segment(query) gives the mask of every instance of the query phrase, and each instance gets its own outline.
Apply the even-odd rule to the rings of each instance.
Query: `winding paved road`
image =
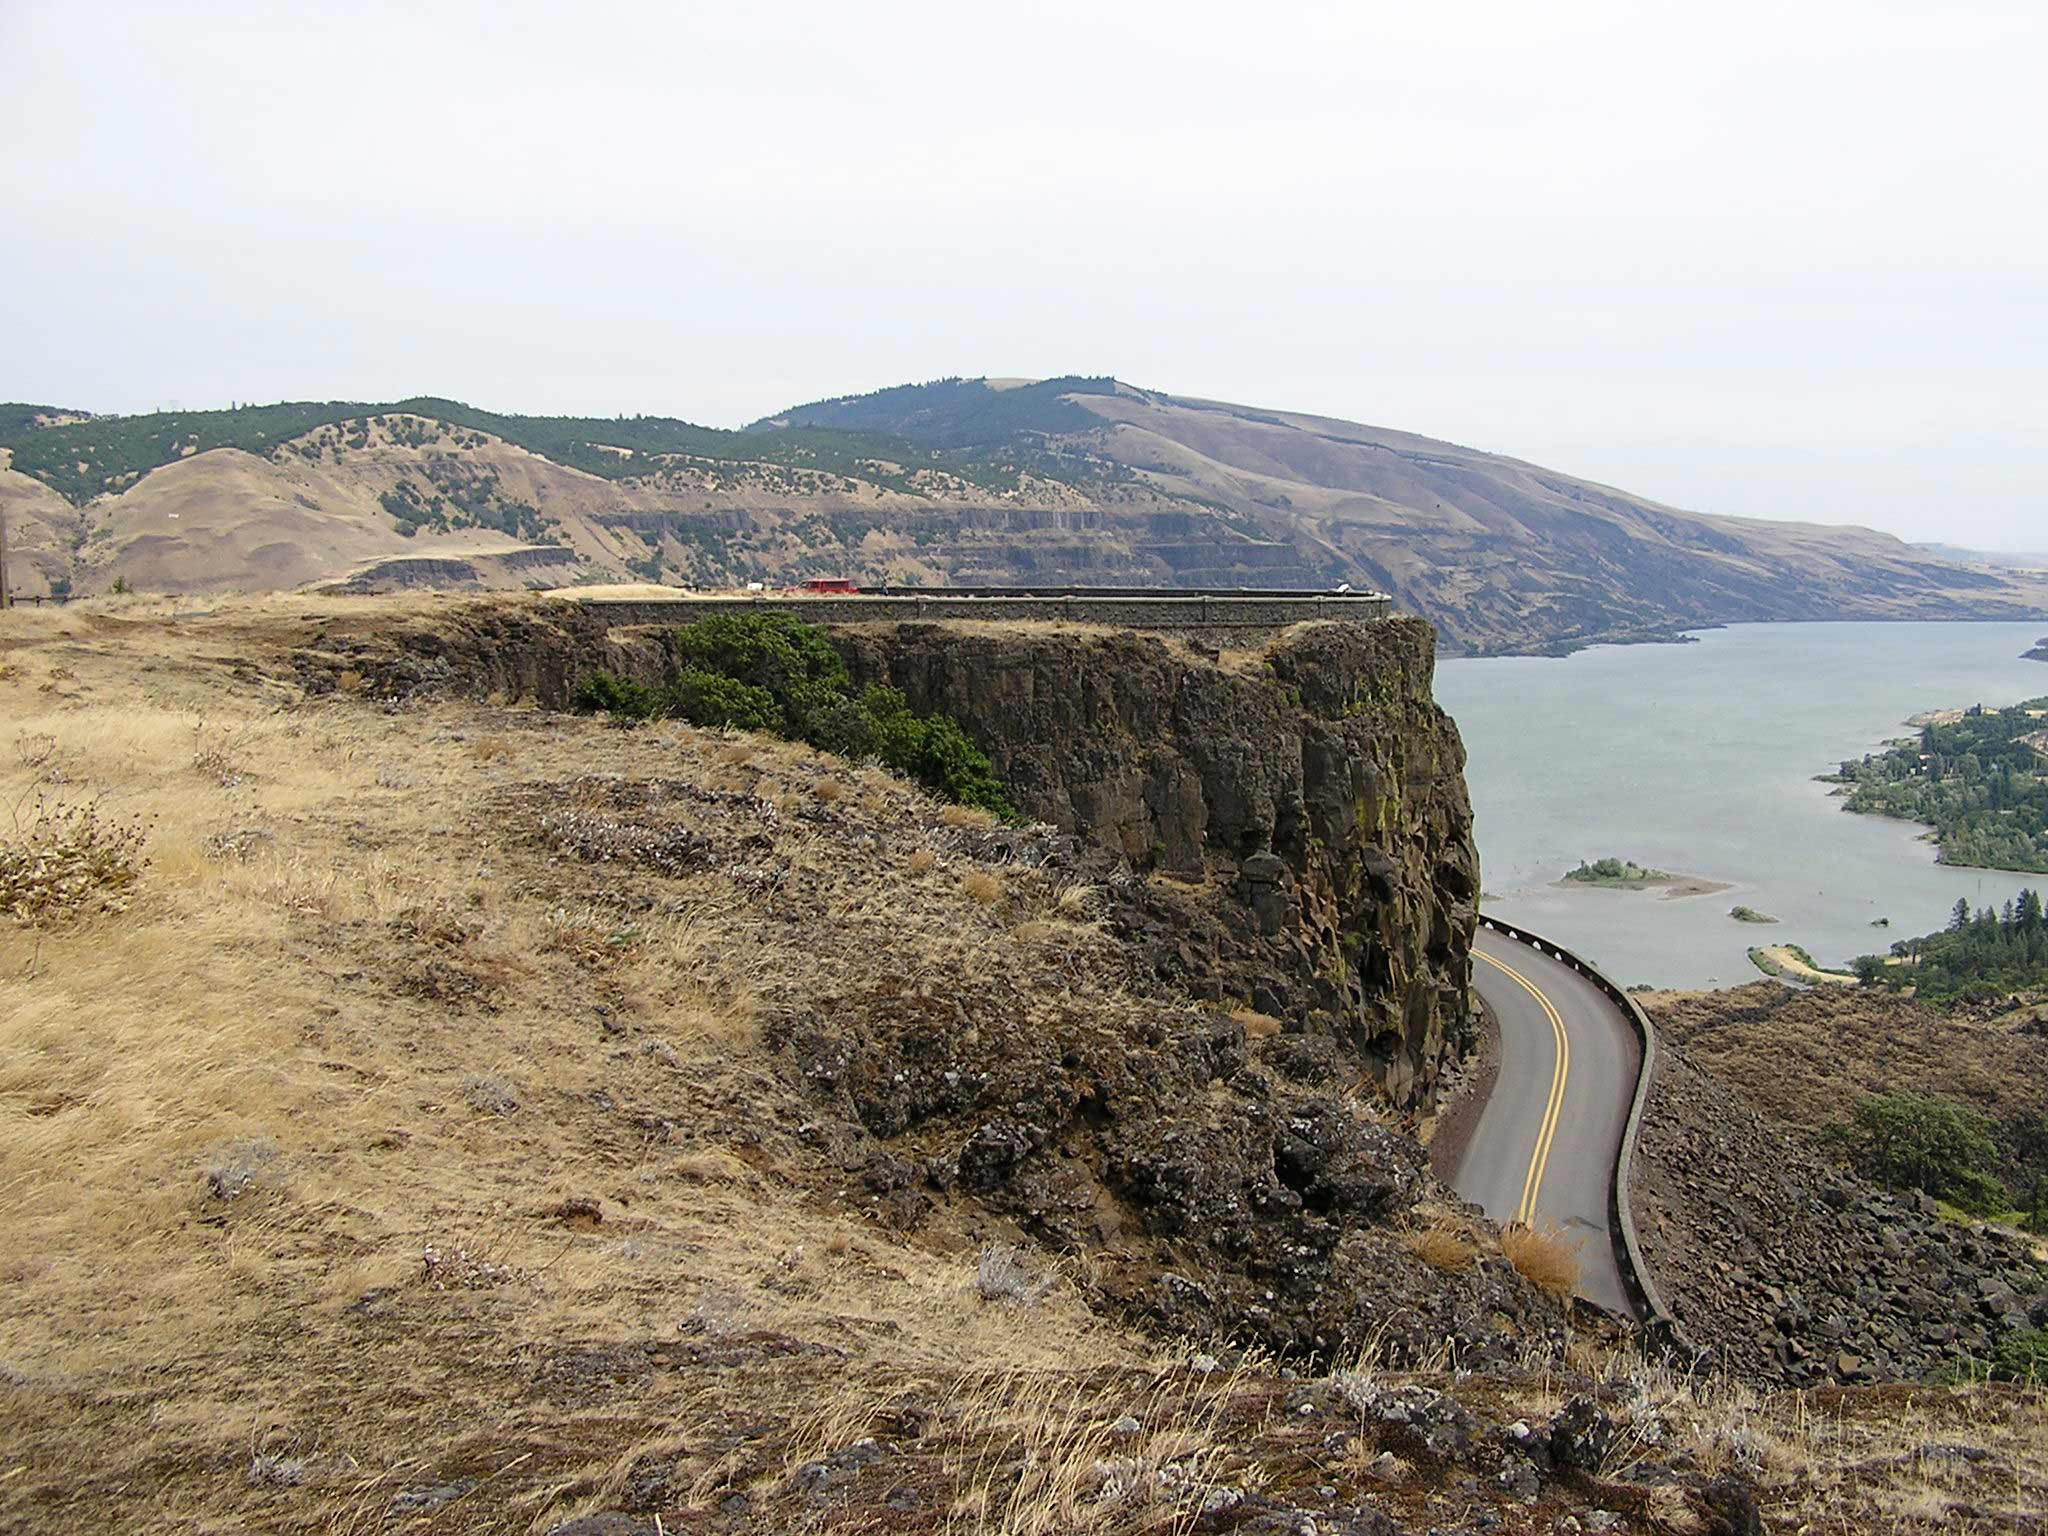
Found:
[[[1450,1183],[1500,1223],[1519,1220],[1540,1228],[1555,1228],[1580,1245],[1581,1295],[1612,1310],[1632,1315],[1608,1219],[1615,1156],[1637,1081],[1641,1045],[1620,1011],[1591,982],[1555,959],[1483,927],[1474,941],[1473,985],[1501,1023],[1501,1057],[1496,1083]]]

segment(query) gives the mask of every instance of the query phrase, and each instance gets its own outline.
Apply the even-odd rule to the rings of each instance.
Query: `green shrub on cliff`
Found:
[[[2048,1328],[2032,1328],[2009,1334],[1995,1345],[1992,1363],[1992,1374],[1994,1378],[2036,1385],[2048,1384]]]
[[[2012,1382],[2032,1386],[2048,1385],[2048,1328],[2035,1327],[2011,1332],[1997,1342],[1989,1359],[1973,1356],[1962,1357],[1935,1378],[1943,1384],[1966,1383],[1987,1380]]]
[[[678,719],[695,725],[760,731],[797,740],[847,758],[873,758],[948,800],[1014,819],[989,759],[950,716],[914,714],[900,690],[877,685],[855,695],[845,664],[817,628],[784,614],[716,615],[676,631],[674,651],[683,668],[671,685],[651,687],[601,671],[581,684],[573,697],[576,708],[629,720]]]

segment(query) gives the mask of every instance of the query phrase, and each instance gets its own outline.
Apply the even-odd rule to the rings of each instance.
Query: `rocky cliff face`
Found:
[[[1425,622],[1399,618],[1381,623],[1303,626],[1281,638],[1255,666],[1234,671],[1142,635],[904,625],[835,631],[835,641],[859,681],[897,686],[918,710],[950,713],[987,750],[1021,810],[1085,839],[1129,868],[1122,926],[1150,946],[1158,971],[1217,1001],[1233,1000],[1351,1050],[1395,1103],[1425,1103],[1442,1070],[1468,1043],[1469,950],[1479,881],[1456,727],[1432,702],[1433,636]]]
[[[1456,726],[1432,701],[1434,638],[1426,622],[1403,620],[1302,626],[1279,638],[1257,662],[1233,669],[1149,635],[1030,626],[884,625],[830,631],[858,681],[900,687],[917,709],[950,713],[990,754],[1019,808],[1089,843],[1093,873],[1114,888],[1113,925],[1141,946],[1158,976],[1201,997],[1269,1014],[1334,1072],[1367,1077],[1402,1107],[1427,1105],[1442,1072],[1470,1044],[1469,953],[1479,876]],[[315,691],[343,683],[389,699],[438,690],[531,697],[559,708],[580,679],[601,668],[654,683],[672,672],[665,630],[607,629],[579,604],[525,601],[449,605],[408,622],[328,620],[296,658],[301,679]]]

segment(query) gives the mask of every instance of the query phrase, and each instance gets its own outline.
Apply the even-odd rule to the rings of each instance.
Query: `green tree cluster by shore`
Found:
[[[1567,881],[1591,884],[1639,884],[1666,880],[1673,878],[1666,872],[1614,857],[1605,857],[1592,861],[1583,861],[1563,877]]]
[[[2005,710],[1973,709],[1956,722],[1926,725],[1917,737],[1898,740],[1887,751],[1844,763],[1831,781],[1846,784],[1845,808],[1853,812],[1886,815],[1933,826],[1943,862],[1957,865],[2048,872],[2048,761],[2030,740],[2048,731],[2048,699],[2037,699]]]
[[[2048,925],[2040,892],[2026,888],[2001,908],[1986,906],[1972,912],[1966,900],[1958,900],[1946,930],[1892,944],[1891,956],[1903,964],[1887,964],[1882,956],[1866,955],[1856,960],[1855,971],[1866,984],[1883,984],[1896,991],[1911,985],[1916,996],[1926,1001],[1990,1001],[2015,992],[2048,986]]]

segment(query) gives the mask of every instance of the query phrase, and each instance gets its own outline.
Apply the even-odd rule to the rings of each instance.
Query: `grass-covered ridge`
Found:
[[[785,614],[714,615],[676,631],[673,645],[682,670],[673,682],[656,688],[601,672],[584,683],[575,697],[578,708],[629,720],[677,719],[693,725],[756,731],[798,741],[854,761],[873,759],[949,800],[1009,819],[1015,817],[987,757],[949,716],[914,714],[898,690],[876,686],[855,694],[845,663],[818,628]]]
[[[54,423],[85,417],[88,413],[46,405],[24,402],[0,402],[0,447],[12,446],[29,434],[46,429]]]
[[[550,460],[604,478],[624,481],[643,475],[668,455],[727,462],[755,461],[863,478],[896,489],[914,489],[918,472],[935,468],[986,489],[1013,489],[1022,469],[1019,456],[978,437],[976,447],[913,443],[886,433],[797,426],[771,431],[729,431],[658,416],[603,418],[501,414],[438,397],[415,397],[393,402],[290,402],[230,409],[97,417],[55,426],[37,426],[49,407],[0,406],[0,442],[14,448],[14,468],[41,480],[80,506],[101,494],[121,491],[151,470],[195,453],[226,447],[267,456],[292,439],[324,426],[410,415],[496,436]],[[1031,464],[1033,472],[1059,479],[1068,472],[1051,459]]]
[[[1933,827],[1942,863],[2048,873],[2048,709],[2048,697],[1999,710],[1971,709],[1959,718],[1926,724],[1917,736],[1896,741],[1885,752],[1843,762],[1830,781],[1845,785],[1845,810],[1917,821]]]

